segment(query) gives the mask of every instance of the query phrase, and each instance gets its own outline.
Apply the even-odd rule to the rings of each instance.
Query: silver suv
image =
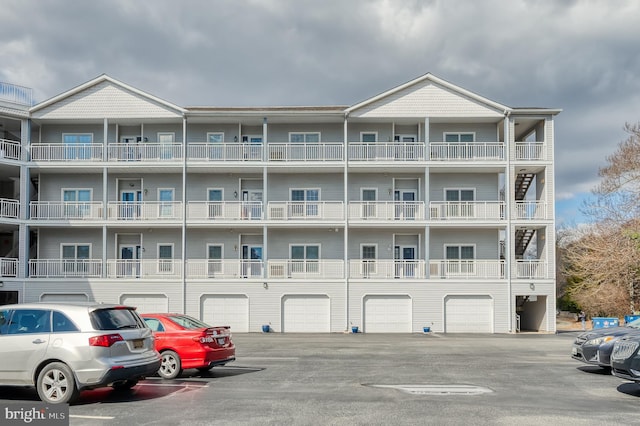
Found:
[[[82,390],[111,386],[115,389],[128,389],[135,385],[139,379],[156,373],[161,363],[161,358],[155,349],[151,330],[146,326],[133,307],[107,304],[33,303],[0,306],[0,385],[35,386],[41,400],[47,403],[68,403],[74,400]]]

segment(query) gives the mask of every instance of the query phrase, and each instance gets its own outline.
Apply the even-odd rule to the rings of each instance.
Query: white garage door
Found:
[[[410,333],[412,330],[411,324],[412,312],[411,298],[406,295],[371,295],[364,298],[364,322],[363,327],[365,333]]]
[[[232,332],[240,332],[244,333],[249,332],[249,301],[247,296],[243,295],[218,295],[214,296],[207,296],[202,299],[202,320],[207,323],[214,326],[230,326]]]
[[[490,296],[482,295],[466,295],[464,296],[447,296],[445,299],[445,332],[450,333],[462,332],[473,333],[493,333],[493,301]]]
[[[88,298],[86,294],[72,293],[45,293],[40,296],[40,301],[45,302],[87,302]]]
[[[330,300],[328,296],[324,295],[298,295],[294,296],[290,295],[284,297],[282,302],[283,320],[283,332],[316,333],[326,333],[330,332]]]
[[[126,295],[127,294],[121,296],[120,301],[121,304],[136,307],[138,313],[164,313],[168,312],[168,300],[167,296],[159,294],[146,294]]]

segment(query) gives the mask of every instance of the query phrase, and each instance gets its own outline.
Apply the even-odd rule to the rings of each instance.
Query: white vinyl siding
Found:
[[[124,305],[137,307],[137,313],[164,313],[168,312],[168,300],[167,296],[160,294],[125,294],[120,297],[120,303]]]
[[[445,332],[450,333],[493,333],[493,301],[490,296],[480,295],[457,295],[455,296],[447,296],[445,299]]]
[[[412,316],[412,308],[411,297],[404,295],[373,295],[364,297],[364,331],[367,333],[410,333],[412,330],[411,320]]]
[[[327,333],[331,331],[330,326],[330,300],[328,296],[322,295],[287,295],[282,299],[283,325],[283,332],[312,333]]]

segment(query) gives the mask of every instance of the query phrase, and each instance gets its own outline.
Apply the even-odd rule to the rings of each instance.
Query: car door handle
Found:
[[[32,343],[37,344],[47,343],[46,342],[46,340],[43,340],[38,338],[38,339],[32,341]]]

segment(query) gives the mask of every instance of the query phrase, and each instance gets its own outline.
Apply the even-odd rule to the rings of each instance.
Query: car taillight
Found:
[[[120,334],[109,334],[107,335],[96,336],[89,338],[89,342],[90,346],[111,347],[115,343],[119,341],[123,341],[124,340]]]

